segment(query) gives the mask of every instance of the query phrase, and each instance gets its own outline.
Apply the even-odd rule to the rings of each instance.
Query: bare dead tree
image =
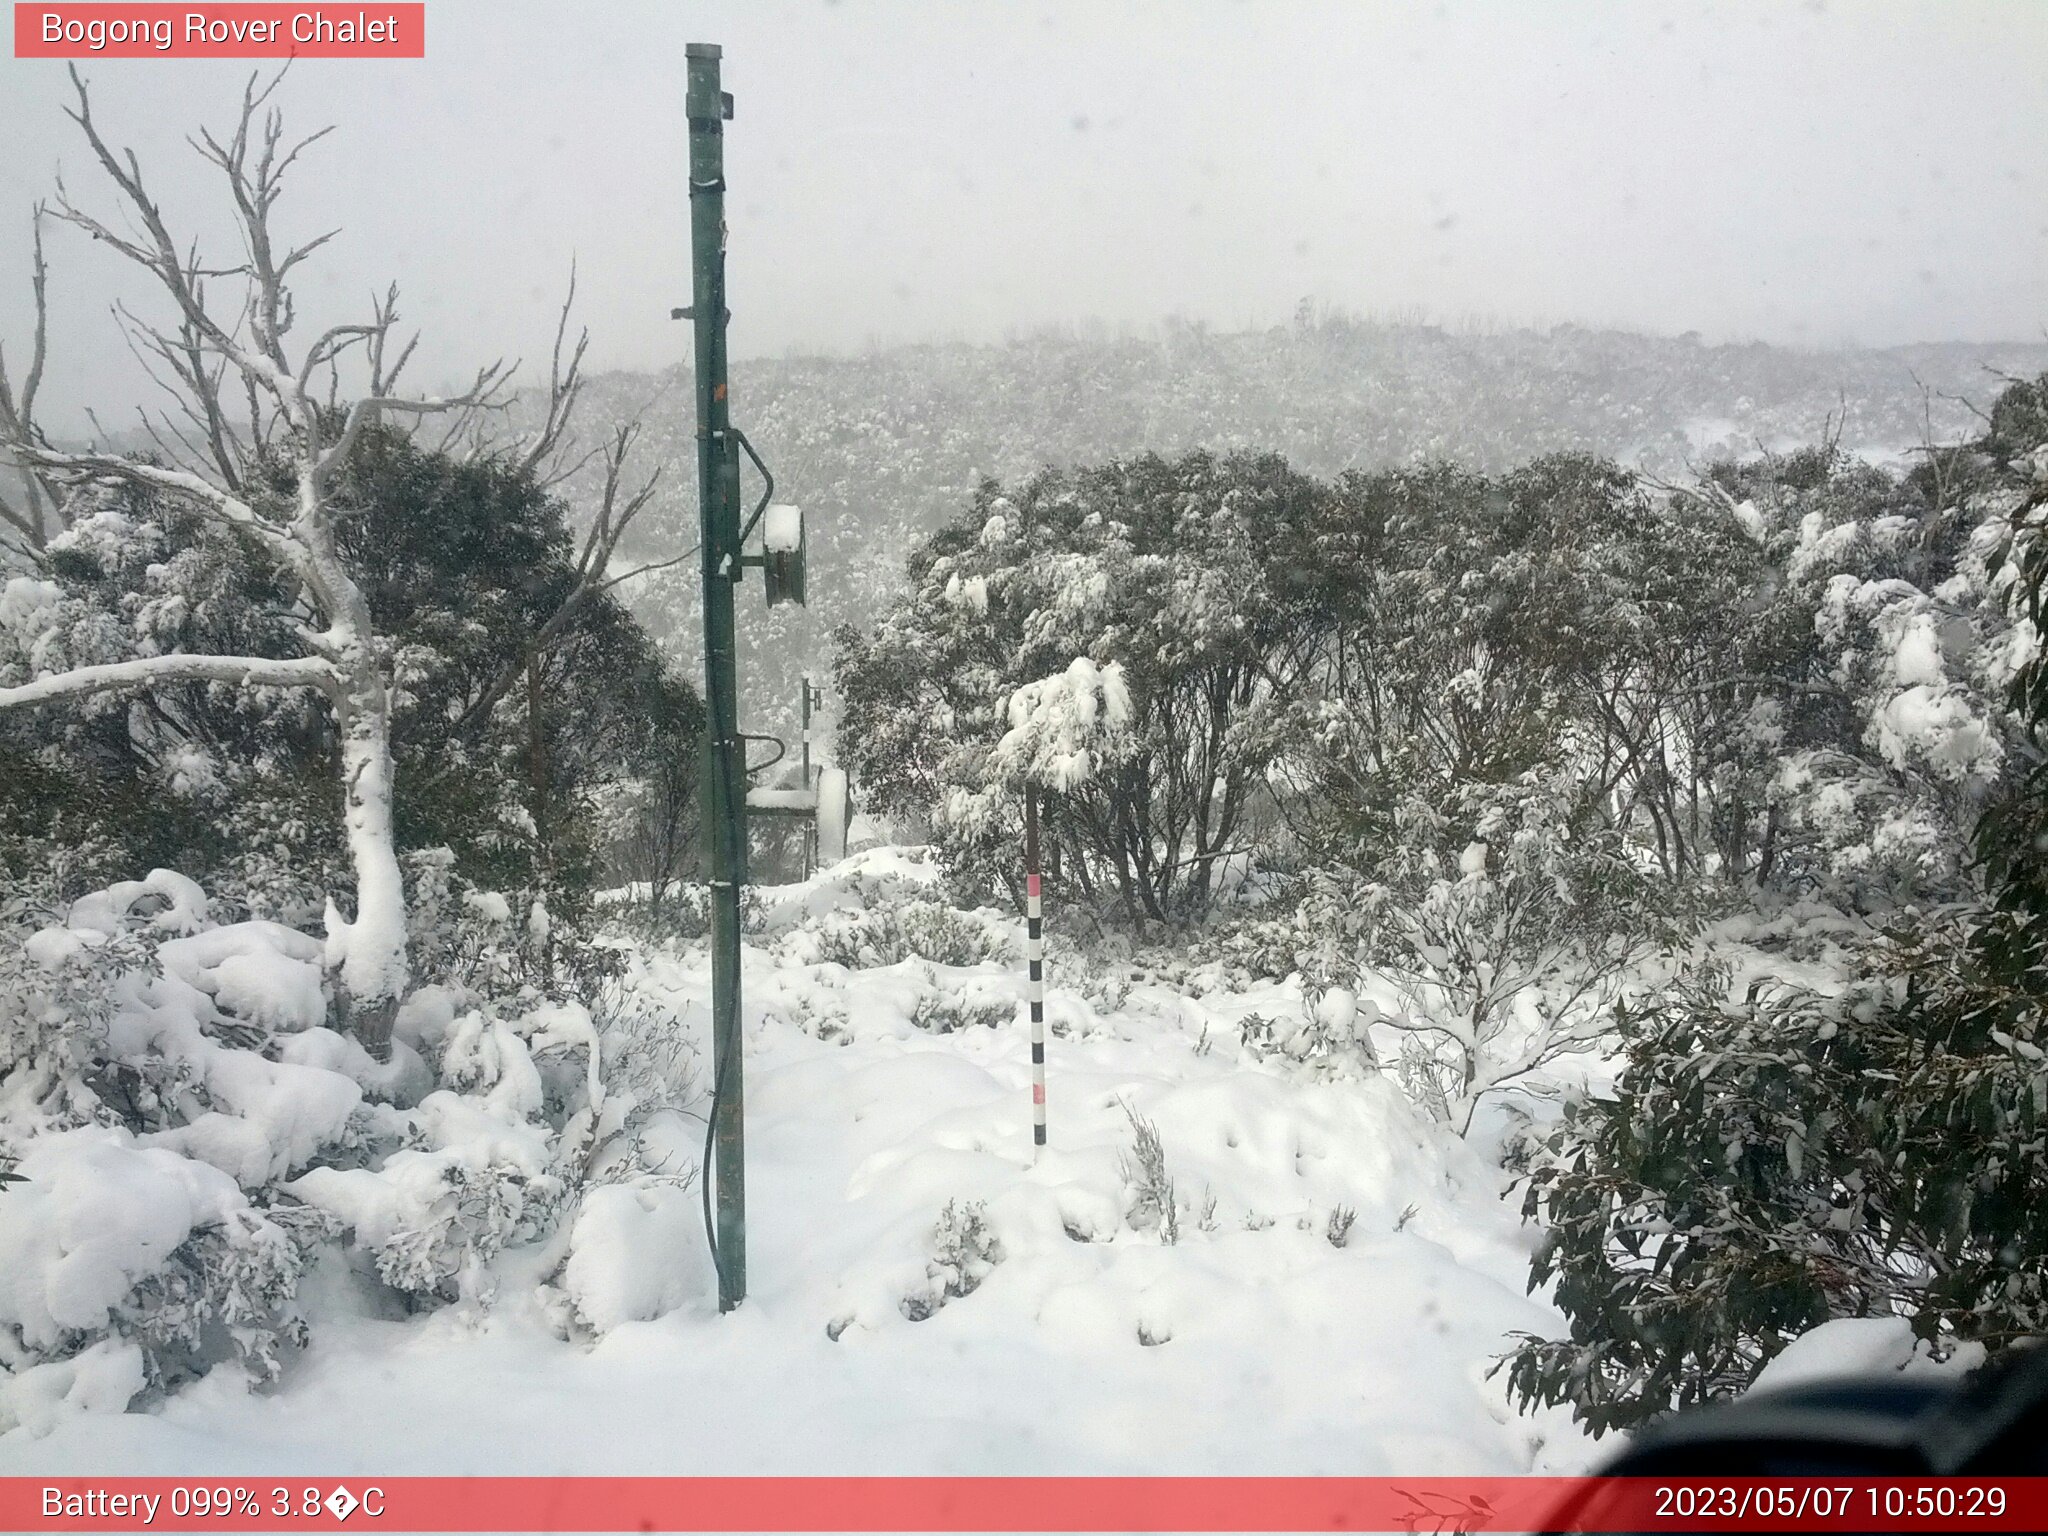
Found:
[[[33,554],[40,554],[54,531],[61,505],[54,482],[32,461],[7,448],[8,444],[38,438],[35,409],[45,363],[47,344],[47,274],[42,227],[46,210],[39,205],[33,217],[33,249],[31,282],[34,318],[29,360],[18,394],[9,377],[4,347],[0,347],[0,462],[19,482],[13,487],[0,478],[0,520],[23,547]]]
[[[34,402],[45,350],[44,266],[38,229],[35,343],[19,397],[0,379],[0,450],[27,470],[30,501],[0,511],[32,548],[46,543],[58,492],[94,484],[126,484],[170,494],[204,520],[233,529],[294,577],[306,619],[294,623],[304,654],[293,659],[167,654],[75,669],[0,688],[0,708],[32,706],[102,692],[197,680],[253,688],[313,688],[327,700],[337,726],[342,811],[356,887],[354,916],[328,909],[329,960],[354,1031],[375,1056],[388,1057],[392,1020],[409,982],[404,891],[393,837],[392,664],[361,589],[337,553],[333,485],[368,425],[382,417],[447,420],[444,442],[499,455],[542,482],[566,459],[588,333],[569,343],[570,304],[558,322],[545,418],[529,439],[509,444],[491,430],[513,370],[500,362],[479,369],[466,387],[450,395],[401,395],[397,386],[418,338],[399,340],[397,288],[373,301],[368,319],[330,326],[297,352],[288,345],[294,325],[293,274],[335,231],[293,245],[279,237],[274,216],[291,168],[329,129],[290,142],[270,98],[283,75],[247,84],[231,134],[200,133],[193,147],[222,174],[242,246],[239,260],[215,267],[173,237],[133,150],[114,150],[95,121],[87,85],[73,70],[76,105],[67,109],[117,196],[119,222],[87,212],[61,184],[47,215],[93,236],[145,273],[176,319],[156,325],[116,306],[137,358],[174,404],[144,417],[154,454],[56,448],[35,422]],[[615,581],[607,566],[624,530],[653,494],[654,481],[628,492],[626,464],[638,427],[627,426],[604,447],[605,491],[567,599],[533,639],[536,655],[557,642],[583,604]],[[288,491],[248,471],[257,457],[290,466]],[[494,706],[516,680],[516,667],[485,706]],[[343,390],[344,366],[361,378],[355,391]]]

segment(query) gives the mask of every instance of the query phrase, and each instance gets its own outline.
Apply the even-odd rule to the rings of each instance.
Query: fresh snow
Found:
[[[139,1146],[129,1132],[89,1125],[37,1139],[16,1170],[25,1182],[11,1186],[0,1203],[0,1322],[36,1349],[57,1344],[66,1331],[100,1328],[138,1280],[154,1272],[197,1226],[225,1222],[247,1207],[233,1179],[211,1166],[162,1148]]]
[[[1775,1391],[1838,1378],[1894,1373],[1907,1377],[1932,1376],[1951,1379],[1985,1360],[1983,1345],[1972,1342],[1960,1344],[1946,1360],[1937,1362],[1930,1356],[1926,1342],[1915,1337],[1910,1319],[1901,1317],[1835,1318],[1794,1339],[1782,1352],[1765,1365],[1752,1386],[1753,1391]]]
[[[109,1339],[98,1342],[72,1358],[40,1364],[15,1372],[0,1383],[0,1422],[18,1423],[31,1436],[45,1434],[64,1419],[85,1414],[119,1414],[145,1386],[145,1366],[139,1346]]]
[[[1018,964],[950,966],[919,958],[855,969],[818,957],[817,925],[864,914],[878,891],[937,890],[918,856],[880,848],[800,885],[768,888],[745,953],[750,1297],[736,1314],[719,1316],[694,1184],[703,1106],[657,1119],[647,1133],[670,1175],[594,1189],[552,1235],[498,1257],[494,1298],[409,1317],[373,1301],[339,1257],[324,1260],[302,1293],[314,1339],[273,1391],[254,1392],[231,1366],[146,1411],[112,1415],[140,1386],[119,1348],[20,1376],[0,1473],[1112,1473],[1486,1474],[1579,1469],[1593,1452],[1563,1412],[1517,1417],[1488,1369],[1517,1331],[1557,1332],[1559,1315],[1523,1292],[1532,1242],[1496,1170],[1357,1062],[1316,1071],[1245,1052],[1237,1020],[1302,1012],[1295,980],[1227,984],[1220,964],[1105,991],[1055,971],[1048,1003],[1051,1147],[1034,1162],[1029,1141],[1029,1057]],[[312,1168],[289,1186],[374,1241],[417,1217],[455,1166],[478,1159],[542,1169],[533,1051],[593,1038],[579,1008],[511,1030],[426,989],[399,1017],[402,1060],[427,1050],[480,1086],[428,1093],[410,1113],[414,1141],[377,1171]],[[121,1162],[104,1198],[150,1204],[107,1225],[127,1234],[111,1251],[77,1248],[83,1286],[0,1293],[11,1316],[45,1331],[103,1311],[123,1277],[242,1196],[228,1173],[93,1131],[40,1139],[32,1179],[0,1198],[0,1253],[65,1241],[91,1171]],[[696,1033],[707,1018],[708,963],[702,946],[632,953],[629,985]],[[1177,1245],[1132,1220],[1132,1114],[1157,1125],[1180,1211]],[[948,1205],[977,1217],[991,1247],[969,1294],[946,1294],[963,1264],[934,1238]],[[306,1062],[271,1065],[356,1086],[337,1037]],[[279,1018],[306,1001],[279,966]],[[965,914],[1014,941],[1012,915]],[[218,939],[211,973],[246,950]]]
[[[1100,666],[1085,656],[1074,659],[1064,671],[1016,689],[1007,701],[1008,730],[993,749],[992,760],[1003,771],[1061,792],[1089,781],[1103,765],[1128,752],[1131,703],[1122,666],[1114,662]]]
[[[753,810],[812,811],[816,808],[816,790],[801,788],[776,788],[757,786],[746,791],[746,806]]]
[[[817,844],[820,859],[829,863],[842,858],[848,850],[850,804],[848,778],[844,769],[834,766],[820,768],[816,792]]]
[[[561,1282],[579,1317],[588,1327],[605,1334],[628,1322],[646,1322],[687,1304],[698,1282],[703,1236],[700,1200],[680,1182],[637,1188],[621,1185],[602,1187],[588,1194],[576,1218]]]
[[[801,547],[803,540],[803,517],[799,507],[787,504],[772,504],[765,510],[763,524],[764,549],[773,552],[793,552]]]

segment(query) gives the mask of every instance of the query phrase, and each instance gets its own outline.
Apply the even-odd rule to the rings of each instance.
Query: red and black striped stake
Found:
[[[1044,1025],[1043,942],[1037,801],[1034,788],[1026,787],[1025,800],[1027,882],[1026,887],[1028,1002],[1031,1030],[1031,1042],[1034,1158],[1038,1149],[1046,1146],[1046,1115]]]

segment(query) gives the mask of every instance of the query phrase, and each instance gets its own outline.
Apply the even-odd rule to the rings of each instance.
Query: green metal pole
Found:
[[[740,575],[740,514],[737,446],[730,434],[726,335],[723,123],[731,114],[731,99],[720,90],[721,49],[715,44],[689,44],[686,49],[695,359],[707,719],[701,817],[710,847],[713,995],[715,1221],[720,1310],[732,1311],[746,1295],[742,1045],[740,1037],[740,893],[746,877],[743,741],[739,738],[734,630],[734,590]]]

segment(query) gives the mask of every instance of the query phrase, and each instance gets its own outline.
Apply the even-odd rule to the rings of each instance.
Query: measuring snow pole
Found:
[[[1033,1156],[1047,1144],[1046,1117],[1042,905],[1037,798],[1035,786],[1025,788],[1028,1002],[1031,1030],[1033,1126]]]
[[[716,1179],[715,1257],[721,1312],[736,1308],[746,1295],[743,1066],[740,1033],[740,893],[746,877],[745,744],[738,728],[734,601],[742,551],[738,456],[729,418],[722,124],[732,116],[732,98],[720,90],[721,48],[695,42],[686,46],[693,306],[684,313],[694,327],[704,644],[707,712],[701,818],[709,844],[713,1003],[714,1098],[709,1139]]]

